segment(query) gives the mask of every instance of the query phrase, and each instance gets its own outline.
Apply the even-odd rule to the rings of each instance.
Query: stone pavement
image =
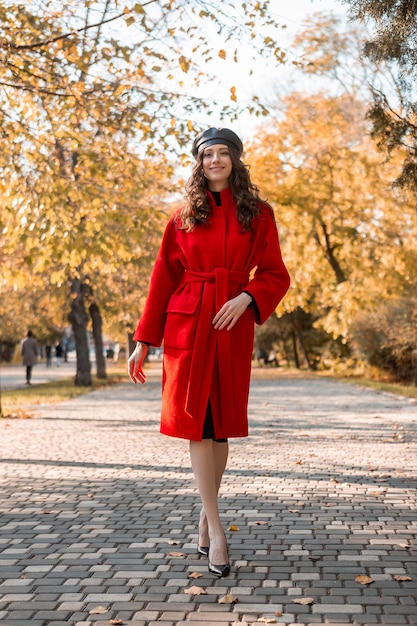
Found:
[[[236,623],[321,624],[417,624],[417,403],[409,400],[318,377],[295,378],[273,369],[264,380],[254,374],[250,405],[250,438],[231,441],[230,459],[221,493],[221,512],[227,533],[233,573],[226,579],[216,579],[207,572],[205,559],[195,554],[199,504],[189,463],[187,442],[159,435],[160,371],[152,369],[145,387],[126,383],[95,392],[61,404],[40,408],[32,419],[0,420],[0,625],[5,626],[100,626],[123,623],[138,626],[229,626]],[[227,595],[237,600],[231,604],[218,602]],[[192,586],[203,588],[204,593],[187,593]],[[371,577],[367,584],[355,579],[358,575]],[[191,573],[203,574],[200,578],[188,578]]]
[[[76,365],[75,354],[70,353],[68,362],[62,362],[61,366],[57,366],[54,358],[50,368],[46,367],[45,361],[40,361],[33,367],[32,374],[32,384],[36,385],[61,379],[74,377],[76,373]],[[0,366],[0,384],[1,390],[17,389],[26,387],[26,368],[21,365],[11,365],[2,363]]]

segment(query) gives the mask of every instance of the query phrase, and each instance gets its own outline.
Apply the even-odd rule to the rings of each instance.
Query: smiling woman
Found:
[[[204,175],[208,182],[208,186],[211,191],[219,192],[226,188],[232,171],[232,163],[228,147],[222,144],[218,144],[205,149],[203,152],[203,169]]]
[[[247,409],[255,322],[261,324],[271,315],[289,287],[289,275],[282,260],[277,231],[271,207],[259,198],[258,189],[250,180],[248,168],[241,159],[243,146],[238,136],[230,129],[210,128],[195,137],[192,153],[197,161],[186,187],[187,195],[185,207],[173,214],[167,226],[155,264],[146,305],[134,335],[137,345],[129,360],[129,374],[133,382],[146,382],[142,366],[148,345],[158,346],[164,341],[161,431],[165,435],[189,439],[191,462],[203,506],[200,514],[198,552],[209,557],[209,571],[222,578],[230,572],[226,541],[219,515],[217,495],[227,461],[229,437],[246,437],[248,433]]]

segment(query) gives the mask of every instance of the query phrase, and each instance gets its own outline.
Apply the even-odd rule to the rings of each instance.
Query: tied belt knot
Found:
[[[210,393],[211,377],[207,380],[206,372],[212,372],[217,348],[219,373],[221,421],[226,420],[234,415],[232,367],[232,361],[230,332],[225,329],[220,331],[214,329],[212,324],[213,310],[217,312],[228,299],[228,287],[230,283],[245,285],[249,282],[249,273],[221,268],[217,268],[211,272],[186,271],[183,279],[184,283],[203,282],[201,298],[201,304],[196,326],[195,337],[192,354],[186,401],[186,411],[194,419],[199,418],[203,423]]]

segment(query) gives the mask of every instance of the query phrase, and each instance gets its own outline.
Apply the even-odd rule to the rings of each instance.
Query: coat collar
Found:
[[[228,187],[220,192],[221,204],[221,206],[229,205],[231,204],[235,204],[234,198],[230,187]],[[211,205],[215,208],[216,205],[212,192],[208,190],[207,194]]]

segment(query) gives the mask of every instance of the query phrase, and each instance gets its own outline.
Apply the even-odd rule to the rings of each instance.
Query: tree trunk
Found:
[[[297,342],[297,338],[296,334],[294,330],[292,330],[291,334],[292,340],[293,352],[294,356],[295,366],[298,369],[300,369],[300,364],[298,355]]]
[[[76,350],[77,366],[75,380],[75,386],[89,386],[92,384],[91,371],[91,365],[88,346],[87,331],[88,316],[85,307],[84,298],[82,292],[80,279],[74,279],[71,284],[71,292],[72,296],[71,309],[69,316],[69,320],[73,328]]]
[[[92,322],[92,328],[95,351],[96,363],[96,372],[99,379],[107,379],[105,360],[103,351],[102,328],[102,320],[99,308],[97,304],[94,302],[89,305],[89,311]]]
[[[295,331],[305,360],[307,364],[307,366],[310,371],[313,370],[313,369],[307,350],[300,331],[298,327],[296,327]]]
[[[319,218],[319,222],[321,226],[324,237],[324,245],[320,240],[318,233],[316,231],[315,238],[319,245],[323,248],[325,253],[325,257],[329,263],[335,275],[337,284],[340,284],[346,281],[347,279],[344,272],[341,267],[334,253],[336,246],[332,246],[330,240],[330,236],[328,232],[326,224]]]

